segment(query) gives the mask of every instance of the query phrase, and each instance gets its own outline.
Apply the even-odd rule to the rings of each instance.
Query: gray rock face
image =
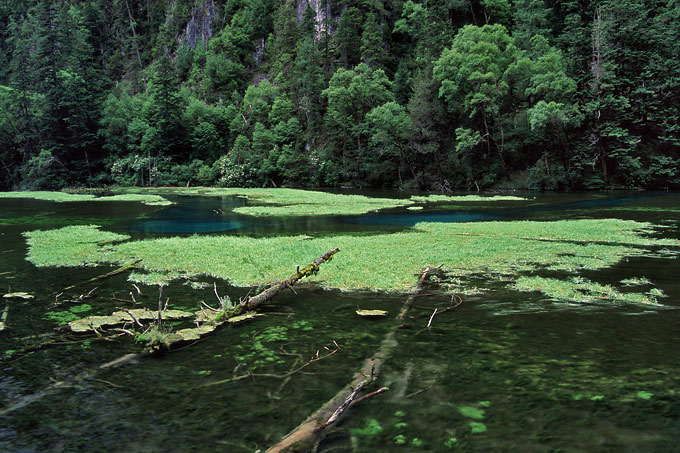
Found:
[[[212,36],[214,32],[215,20],[217,16],[216,8],[214,0],[203,0],[197,4],[192,12],[191,18],[187,24],[185,29],[184,38],[189,46],[193,49],[199,43],[205,47],[208,41]]]
[[[332,14],[330,4],[330,2],[323,0],[298,0],[296,10],[298,23],[301,23],[306,9],[308,5],[314,10],[316,23],[317,36],[324,32],[326,27],[326,19],[332,19]]]

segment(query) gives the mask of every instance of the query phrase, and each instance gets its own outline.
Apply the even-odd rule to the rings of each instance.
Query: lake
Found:
[[[376,351],[408,296],[400,293],[326,290],[310,283],[279,295],[264,309],[265,316],[237,326],[224,328],[194,344],[159,357],[143,358],[126,366],[101,370],[100,365],[142,348],[124,336],[108,341],[92,336],[51,336],[58,323],[52,313],[90,305],[85,315],[110,313],[120,307],[157,306],[159,294],[154,286],[133,287],[125,273],[63,291],[67,287],[111,271],[109,267],[39,268],[26,261],[25,231],[91,224],[138,239],[195,234],[243,235],[261,237],[276,235],[388,234],[407,230],[419,222],[449,222],[620,218],[655,223],[657,237],[680,238],[680,193],[615,192],[587,194],[526,194],[530,201],[463,205],[431,203],[416,211],[400,207],[357,216],[257,217],[235,214],[230,210],[251,203],[243,197],[165,196],[176,204],[164,208],[128,202],[95,203],[91,202],[57,203],[23,199],[0,199],[0,282],[3,292],[25,291],[35,296],[33,300],[1,299],[0,314],[6,313],[6,329],[0,332],[0,353],[4,354],[0,383],[0,451],[254,451],[270,447],[351,381],[353,373]],[[468,289],[460,306],[433,318],[431,329],[425,329],[434,309],[442,310],[451,305],[451,296],[440,280],[427,283],[395,336],[397,343],[376,384],[390,389],[349,409],[341,423],[332,426],[317,451],[617,451],[680,452],[680,353],[680,282],[674,253],[667,258],[644,256],[628,257],[609,269],[581,272],[583,278],[620,287],[625,278],[646,277],[663,293],[660,307],[613,303],[588,304],[553,300],[539,293],[512,291],[501,276],[477,276],[465,282]],[[216,305],[213,285],[236,301],[254,290],[203,277],[204,288],[194,288],[179,279],[162,290],[171,307],[194,309],[199,300]],[[388,310],[389,317],[376,319],[357,318],[356,308]],[[342,349],[294,374],[285,375],[335,345]],[[219,384],[214,382],[250,373],[250,378]],[[362,192],[370,195],[407,197],[397,192]]]

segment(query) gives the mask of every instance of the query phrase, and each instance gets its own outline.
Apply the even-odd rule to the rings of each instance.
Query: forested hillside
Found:
[[[337,186],[472,190],[510,187],[557,190],[633,187],[664,189],[680,186],[680,44],[680,2],[671,0],[174,0],[2,0],[0,6],[0,189],[106,185]]]

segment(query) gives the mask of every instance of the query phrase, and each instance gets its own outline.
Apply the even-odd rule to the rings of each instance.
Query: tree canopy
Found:
[[[4,1],[0,6],[0,189],[119,185],[364,186],[424,189],[526,188],[540,190],[627,188],[667,189],[680,187],[680,84],[678,2],[632,0],[577,2],[569,0],[407,0],[394,2],[353,0],[179,0],[168,2],[155,0]]]

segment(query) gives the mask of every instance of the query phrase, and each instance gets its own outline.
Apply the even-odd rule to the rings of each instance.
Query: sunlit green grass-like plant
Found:
[[[324,266],[324,270],[310,280],[321,282],[326,288],[405,291],[413,286],[417,274],[426,266],[442,266],[448,273],[463,276],[502,273],[511,276],[524,272],[546,269],[572,272],[608,268],[626,257],[652,253],[644,247],[660,244],[679,247],[680,241],[652,239],[645,236],[653,227],[645,223],[609,219],[548,222],[486,222],[453,224],[422,223],[410,230],[391,234],[327,236],[309,239],[305,236],[285,236],[262,238],[231,236],[199,236],[152,239],[99,246],[112,240],[121,240],[121,236],[100,231],[95,227],[73,227],[57,230],[27,234],[30,249],[28,259],[38,265],[69,265],[107,263],[122,264],[141,258],[146,271],[178,273],[187,276],[202,274],[225,279],[238,286],[257,286],[288,276],[298,265],[305,265],[337,246],[342,253]],[[84,244],[83,237],[92,238]]]
[[[385,198],[374,198],[361,195],[341,194],[319,191],[284,188],[217,188],[196,187],[192,188],[162,188],[152,189],[154,193],[181,195],[222,197],[227,196],[238,196],[245,197],[258,204],[235,208],[234,212],[246,215],[259,216],[302,216],[325,215],[349,215],[362,214],[387,208],[392,208],[411,205],[414,203],[407,199]],[[136,188],[122,190],[127,193],[141,192],[145,194],[148,190]]]
[[[106,255],[112,250],[104,245],[129,239],[129,236],[100,230],[98,226],[92,225],[75,225],[52,230],[37,230],[24,233],[28,244],[27,259],[37,266],[67,266],[94,265],[108,261]]]
[[[92,194],[77,194],[64,192],[48,191],[16,191],[14,192],[0,192],[0,198],[6,198],[11,199],[20,198],[59,202],[80,202],[87,201],[110,202],[120,201],[141,202],[148,205],[162,206],[171,204],[173,203],[159,195],[147,194],[123,194],[110,196],[98,197]]]
[[[656,304],[657,302],[654,295],[647,293],[628,292],[624,293],[609,285],[605,285],[578,277],[566,280],[533,276],[531,277],[519,277],[513,285],[514,289],[527,292],[532,291],[539,291],[552,299],[583,303],[587,303],[605,299],[623,302],[643,304]]]
[[[502,195],[491,195],[487,196],[473,195],[461,195],[457,196],[445,195],[436,195],[420,196],[413,196],[409,199],[414,202],[488,202],[511,201],[528,201],[528,198],[514,196]]]

